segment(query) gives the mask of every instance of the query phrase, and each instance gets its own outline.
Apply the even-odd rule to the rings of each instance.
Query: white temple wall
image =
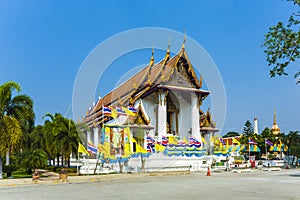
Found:
[[[145,107],[145,112],[147,113],[150,120],[150,125],[154,127],[156,127],[156,116],[155,109],[157,109],[157,107],[155,99],[151,98],[146,98],[141,101],[143,101],[144,109]],[[153,137],[155,136],[155,129],[153,129],[149,131],[149,135]]]

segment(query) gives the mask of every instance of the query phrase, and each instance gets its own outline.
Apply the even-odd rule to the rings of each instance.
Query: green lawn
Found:
[[[30,178],[33,176],[31,174],[27,174],[26,171],[27,170],[23,170],[22,169],[12,172],[12,177],[15,178]]]

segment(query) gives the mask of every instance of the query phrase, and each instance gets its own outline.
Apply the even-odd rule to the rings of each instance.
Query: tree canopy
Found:
[[[229,132],[228,132],[222,137],[224,138],[233,137],[241,135],[237,132],[231,131]]]
[[[248,120],[247,120],[244,125],[244,127],[242,133],[244,136],[248,137],[250,135],[254,133],[253,127],[250,121]]]
[[[18,95],[14,96],[13,91],[20,92],[21,88],[19,84],[15,82],[11,81],[0,85],[0,178],[2,178],[2,156],[14,150],[24,148],[23,143],[27,138],[29,131],[33,128],[35,116],[33,110],[33,102],[29,96],[23,95]]]
[[[299,25],[300,21],[298,19],[300,15],[299,12],[292,14],[289,19],[287,23],[279,22],[275,25],[269,28],[269,31],[265,34],[264,39],[263,46],[266,49],[264,50],[268,64],[268,65],[272,67],[270,71],[270,76],[272,77],[285,75],[289,75],[286,71],[286,67],[300,58],[300,29]],[[286,0],[288,1],[292,1],[296,6],[300,6],[300,0]],[[294,78],[300,77],[300,71],[295,73]],[[296,84],[300,84],[300,79],[298,79]]]

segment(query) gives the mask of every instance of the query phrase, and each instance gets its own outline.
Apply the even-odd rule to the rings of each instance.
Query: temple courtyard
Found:
[[[267,171],[255,170],[252,172],[243,173],[223,172],[213,173],[209,176],[202,172],[192,173],[179,173],[127,174],[121,174],[94,176],[80,176],[68,177],[68,182],[61,182],[57,180],[39,180],[37,184],[33,184],[31,179],[22,179],[0,180],[0,197],[5,200],[16,199],[25,200],[42,199],[46,200],[55,199],[142,199],[273,199],[300,199],[300,169],[292,169],[286,170],[284,169],[280,171]]]

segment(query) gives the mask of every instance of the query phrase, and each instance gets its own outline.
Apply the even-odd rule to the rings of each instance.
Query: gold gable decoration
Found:
[[[201,81],[199,81],[197,76],[187,55],[184,48],[182,48],[179,54],[172,59],[176,59],[175,63],[173,63],[171,73],[170,72],[168,78],[165,79],[165,82],[169,81],[169,80],[175,72],[175,71],[179,72],[187,77],[194,86],[198,89],[202,87],[202,78]],[[173,69],[175,68],[176,70]]]
[[[145,114],[141,107],[141,106],[140,104],[137,110],[137,115],[134,120],[134,123],[137,124],[149,125],[150,124],[150,120],[147,119]]]

